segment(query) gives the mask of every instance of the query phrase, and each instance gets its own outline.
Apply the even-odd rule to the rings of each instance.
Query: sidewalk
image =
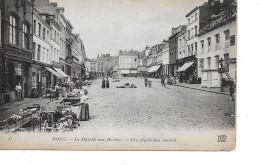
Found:
[[[201,84],[196,84],[180,83],[176,83],[178,84],[173,84],[173,86],[175,86],[187,88],[197,90],[208,92],[219,94],[225,95],[229,95],[230,93],[229,94],[229,89],[226,87],[224,87],[224,92],[220,92],[220,88],[203,88],[202,89]],[[155,82],[161,83],[161,80],[160,79],[150,78],[151,79]],[[165,84],[168,85],[170,84]]]

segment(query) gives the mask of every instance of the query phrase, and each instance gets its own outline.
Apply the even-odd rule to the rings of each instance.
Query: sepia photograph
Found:
[[[54,150],[169,150],[230,151],[234,150],[236,146],[236,114],[237,82],[237,0],[229,0],[109,0],[0,0],[0,149],[7,150],[25,149]]]

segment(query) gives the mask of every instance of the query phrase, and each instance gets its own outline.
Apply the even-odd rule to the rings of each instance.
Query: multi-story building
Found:
[[[198,35],[200,30],[205,26],[207,22],[209,17],[213,14],[217,14],[220,10],[221,9],[221,5],[220,0],[208,0],[208,2],[206,2],[202,5],[196,7],[192,10],[186,15],[187,23],[188,23],[186,32],[187,36],[187,53],[189,57],[190,61],[194,60],[194,63],[187,63],[184,68],[183,66],[180,70],[181,71],[187,67],[194,66],[193,73],[189,73],[193,75],[186,76],[188,75],[185,75],[185,77],[191,80],[197,77],[197,62],[196,64],[197,58],[196,58],[198,51]]]
[[[111,73],[111,67],[110,58],[110,54],[102,54],[99,56],[98,54],[97,63],[97,75],[100,77],[105,76],[109,76]]]
[[[86,69],[86,73],[85,74],[91,78],[92,76],[96,76],[97,70],[97,61],[95,60],[90,59],[86,59],[85,63]]]
[[[32,66],[31,64],[32,72],[32,78],[31,76],[32,84],[32,88],[37,90],[39,95],[38,96],[42,95],[47,86],[48,87],[49,87],[51,80],[51,75],[46,68],[46,67],[51,68],[52,61],[51,56],[51,33],[52,29],[50,25],[50,21],[48,21],[47,17],[53,17],[46,14],[42,14],[34,8],[33,13],[33,40],[32,61]]]
[[[179,34],[183,32],[186,28],[186,25],[181,25],[175,28],[172,28],[171,36],[169,38],[169,49],[170,57],[169,55],[170,65],[170,75],[173,76],[177,76],[177,70],[179,66],[178,62],[177,64],[178,54],[178,41],[179,43],[178,38]]]
[[[198,76],[201,77],[201,86],[206,87],[220,87],[223,79],[227,80],[229,79],[236,80],[236,57],[237,53],[236,48],[236,36],[237,32],[236,23],[236,3],[229,1],[231,3],[224,3],[228,5],[226,5],[224,11],[220,12],[217,16],[213,16],[209,19],[209,23],[201,29],[198,39],[199,44],[198,49]],[[220,70],[222,64],[223,71]]]
[[[15,101],[16,100],[15,93],[15,88],[18,83],[20,83],[22,87],[22,98],[30,96],[31,82],[31,71],[30,67],[32,62],[32,45],[33,41],[32,32],[32,4],[31,0],[20,1],[14,0],[0,0],[1,20],[1,32],[0,57],[0,104],[3,104]]]
[[[110,65],[111,63],[110,68],[110,73],[115,77],[117,77],[119,74],[119,66],[120,68],[119,63],[119,56],[111,56],[110,59]]]
[[[126,50],[124,51],[120,50],[119,53],[119,74],[122,76],[130,76],[137,75],[137,68],[139,63],[138,58],[139,54],[140,54],[139,52],[134,50],[126,51]]]
[[[143,76],[147,76],[147,58],[149,55],[150,50],[151,52],[151,48],[147,46],[146,46],[145,50],[142,51],[139,55],[139,60],[138,69],[138,73],[139,75],[145,77]]]
[[[169,42],[168,40],[162,49],[162,66],[163,64],[162,73],[163,75],[170,76],[169,66],[170,62],[169,57]]]

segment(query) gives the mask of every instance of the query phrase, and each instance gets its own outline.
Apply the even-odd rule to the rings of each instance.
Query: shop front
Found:
[[[161,66],[163,65],[155,65],[157,66],[152,66],[148,71],[150,77],[156,78],[160,78],[158,77],[162,76],[162,67]]]
[[[177,70],[179,82],[190,83],[195,83],[199,82],[197,80],[197,62],[195,61],[188,61],[186,62]]]
[[[15,61],[10,59],[6,59],[5,62],[4,66],[5,68],[3,75],[5,80],[3,82],[3,97],[2,102],[3,104],[10,103],[16,101],[17,97],[17,95],[16,86],[20,84],[22,89],[21,95],[21,99],[23,99],[30,96],[29,95],[30,91],[29,92],[30,87],[29,72],[30,64],[19,61]]]

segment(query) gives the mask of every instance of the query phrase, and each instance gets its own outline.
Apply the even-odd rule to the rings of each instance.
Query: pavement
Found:
[[[235,102],[230,102],[228,95],[222,93],[220,94],[210,89],[202,89],[196,84],[186,84],[166,85],[166,87],[162,87],[159,79],[148,79],[152,81],[152,88],[144,87],[144,78],[123,78],[118,82],[114,82],[110,78],[110,88],[102,89],[101,86],[101,79],[95,80],[92,85],[87,87],[88,93],[88,101],[90,109],[90,121],[82,122],[80,129],[86,130],[91,129],[120,129],[131,130],[137,128],[149,130],[186,130],[231,129],[235,128]],[[4,106],[7,110],[0,111],[0,120],[3,120],[9,117],[13,114],[17,114],[21,108],[25,108],[36,104],[45,105],[49,102],[49,98],[42,98],[30,98]],[[115,88],[126,83],[135,84],[138,88]],[[59,101],[63,98],[60,97],[58,101]]]
[[[208,92],[219,94],[225,95],[229,95],[230,94],[229,92],[229,88],[225,87],[223,89],[225,90],[222,92],[220,92],[220,88],[209,88],[201,87],[201,84],[196,84],[180,83],[175,83],[177,84],[173,84],[173,86],[176,86],[188,88],[190,89],[203,91]],[[161,83],[160,81],[162,80],[158,79],[153,79],[155,78],[151,79],[155,82]],[[170,84],[169,86],[171,86]]]
[[[93,85],[88,89],[89,93],[89,102],[91,120],[83,123],[81,129],[111,129],[118,129],[131,130],[137,128],[148,130],[186,130],[231,129],[235,128],[235,102],[229,102],[229,96],[221,94],[200,90],[174,85],[166,85],[166,88],[161,86],[158,79],[156,80],[152,79],[152,88],[144,87],[144,78],[124,78],[117,82],[113,82],[110,78],[110,88],[106,89],[101,89],[101,79],[94,81]],[[116,86],[120,86],[126,83],[135,84],[138,88],[116,88]]]

